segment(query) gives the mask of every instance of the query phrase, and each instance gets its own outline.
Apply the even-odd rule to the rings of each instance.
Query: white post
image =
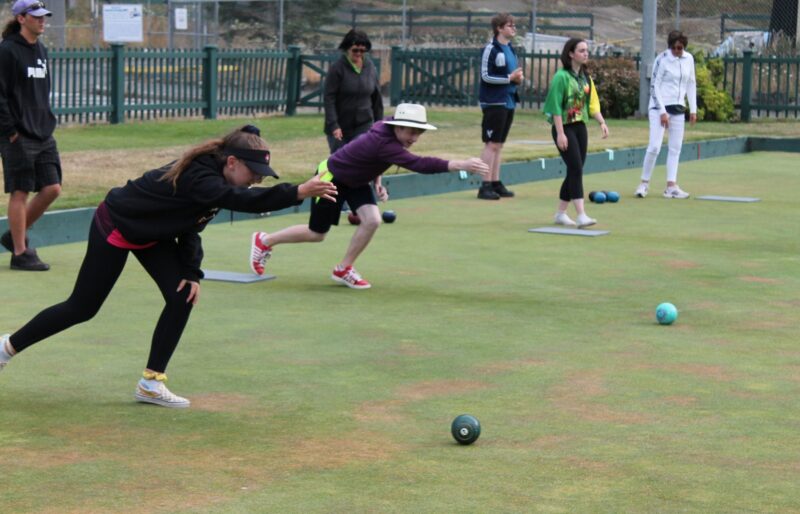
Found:
[[[796,9],[795,8],[796,16],[796,21],[795,40],[795,44],[796,46],[800,46],[800,2],[799,2]]]
[[[284,51],[284,0],[280,0],[279,3],[279,51]]]
[[[647,116],[649,100],[650,76],[655,56],[655,45],[657,10],[657,4],[656,0],[643,0],[643,6],[642,29],[642,42],[640,54],[641,58],[640,67],[639,115],[645,117]]]
[[[407,29],[407,0],[403,0],[402,9],[402,36],[401,34],[402,42],[401,44],[404,49],[406,47]]]
[[[532,0],[532,25],[531,29],[532,37],[532,41],[531,52],[535,54],[536,48],[536,36],[537,16],[538,0]]]

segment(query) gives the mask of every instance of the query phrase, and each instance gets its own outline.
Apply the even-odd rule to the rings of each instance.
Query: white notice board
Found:
[[[175,24],[175,30],[188,30],[188,9],[184,8],[174,8]]]
[[[103,36],[105,42],[143,42],[143,8],[141,4],[103,4]]]

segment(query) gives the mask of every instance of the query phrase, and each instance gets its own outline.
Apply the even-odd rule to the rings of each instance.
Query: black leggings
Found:
[[[152,247],[141,250],[127,250],[108,244],[93,220],[91,224],[86,254],[72,293],[67,300],[43,310],[9,338],[17,353],[48,337],[94,317],[106,299],[124,268],[129,252],[133,253],[158,286],[166,303],[153,334],[147,368],[159,372],[164,372],[181,336],[190,314],[192,305],[186,301],[191,288],[187,285],[180,292],[176,291],[180,282],[181,269],[176,242],[161,241]]]
[[[584,195],[582,180],[583,172],[583,165],[586,159],[588,142],[588,136],[586,127],[583,122],[575,122],[563,126],[568,143],[567,151],[562,151],[559,147],[559,152],[567,167],[566,176],[562,184],[559,195],[560,200],[568,202],[575,199],[582,199]],[[557,137],[556,127],[552,126],[552,136],[555,142]]]

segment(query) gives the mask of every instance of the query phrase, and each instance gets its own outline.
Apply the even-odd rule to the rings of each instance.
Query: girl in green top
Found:
[[[552,137],[567,167],[566,176],[560,189],[558,210],[555,216],[555,224],[581,228],[594,225],[597,221],[586,214],[584,208],[582,174],[587,152],[588,136],[585,122],[592,116],[600,125],[602,138],[608,138],[608,128],[601,113],[599,99],[593,82],[587,71],[586,67],[589,57],[588,44],[583,39],[571,38],[564,46],[561,56],[563,68],[556,73],[551,82],[544,108],[547,119],[552,126]],[[571,201],[574,205],[578,217],[573,221],[566,212]]]

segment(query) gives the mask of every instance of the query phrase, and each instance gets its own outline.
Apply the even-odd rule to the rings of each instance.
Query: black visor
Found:
[[[253,173],[264,176],[270,176],[279,178],[276,172],[270,166],[270,154],[269,150],[226,147],[223,152],[227,156],[233,156],[240,160],[242,160]]]

